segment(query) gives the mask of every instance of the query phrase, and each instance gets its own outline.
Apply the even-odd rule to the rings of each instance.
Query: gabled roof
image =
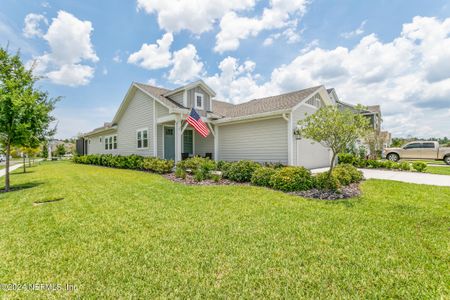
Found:
[[[185,108],[185,107],[173,100],[166,96],[165,95],[172,91],[171,90],[146,84],[140,83],[135,83],[135,85],[139,87],[141,89],[150,94],[159,100],[164,104],[169,107],[178,108]]]
[[[279,95],[255,99],[236,105],[231,104],[219,101],[214,101],[213,104],[214,112],[218,113],[228,118],[238,117],[251,115],[292,109],[312,94],[318,91],[323,86],[314,87]],[[220,111],[217,111],[218,106]]]
[[[213,97],[217,94],[202,80],[197,80],[199,81],[196,81],[169,91],[164,94],[164,96],[169,96],[184,90],[186,90],[194,88],[198,86],[202,87],[209,95]]]

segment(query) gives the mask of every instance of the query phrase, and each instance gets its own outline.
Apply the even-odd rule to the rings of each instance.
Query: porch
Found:
[[[183,122],[179,121],[177,126],[177,121],[173,121],[157,124],[157,157],[165,159],[171,159],[177,161],[195,156],[208,157],[211,159],[215,159],[216,155],[215,150],[215,145],[214,126],[207,125],[211,133],[205,138],[196,132],[196,130],[184,121]]]

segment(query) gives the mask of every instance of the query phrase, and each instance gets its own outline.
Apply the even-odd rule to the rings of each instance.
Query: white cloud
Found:
[[[137,0],[137,6],[140,11],[141,9],[150,14],[157,14],[157,18],[159,27],[169,32],[177,32],[181,30],[188,30],[196,34],[200,34],[211,29],[215,21],[221,18],[229,11],[238,11],[253,8],[255,4],[255,0],[198,0],[194,1],[188,0],[167,0],[163,1],[157,0]]]
[[[363,34],[364,33],[364,29],[365,25],[367,22],[367,20],[364,20],[357,29],[354,30],[349,32],[345,32],[341,34],[342,37],[346,39],[349,39]]]
[[[39,14],[29,13],[25,18],[24,22],[25,26],[24,25],[23,32],[24,36],[29,37],[27,38],[36,37],[41,37],[43,36],[43,32],[40,27],[42,23],[46,25],[48,25],[48,21],[45,17],[45,16]]]
[[[55,84],[65,85],[74,87],[77,86],[87,85],[93,77],[94,73],[94,69],[88,65],[72,64],[64,64],[59,69],[47,73],[47,77]]]
[[[235,58],[228,57],[219,64],[220,73],[203,79],[216,90],[219,99],[226,99],[235,103],[261,96],[267,96],[321,84],[335,88],[342,101],[367,105],[380,104],[383,112],[384,127],[397,135],[430,136],[448,135],[450,96],[450,17],[444,20],[428,17],[415,17],[410,23],[404,24],[401,34],[391,42],[382,42],[373,34],[364,36],[354,48],[337,47],[333,49],[320,49],[317,42],[313,42],[288,64],[275,68],[266,82],[260,83],[257,76],[252,74],[254,67],[247,69],[241,66]]]
[[[239,47],[240,41],[259,34],[263,30],[267,30],[284,28],[288,28],[281,34],[287,37],[290,43],[299,41],[299,34],[296,30],[297,26],[297,18],[305,13],[307,4],[310,2],[306,0],[272,0],[270,8],[265,8],[261,17],[252,18],[239,16],[233,11],[226,13],[220,21],[220,31],[216,37],[216,44],[214,50],[217,52],[222,53],[226,51],[235,50]],[[271,42],[268,40],[265,45]]]
[[[53,18],[46,34],[41,37],[49,43],[50,51],[40,56],[34,58],[36,65],[35,72],[46,75],[53,83],[72,86],[84,85],[88,84],[93,77],[95,71],[93,67],[85,64],[86,60],[94,63],[99,60],[91,42],[91,34],[93,30],[92,23],[88,21],[84,21],[80,20],[68,12],[63,11],[59,11],[57,17]]]
[[[191,44],[189,44],[184,48],[173,53],[173,66],[168,75],[168,79],[175,83],[184,83],[199,77],[203,71],[203,64],[200,60],[197,54],[196,48]]]
[[[173,41],[173,37],[172,33],[166,33],[161,39],[157,40],[156,44],[143,44],[140,50],[136,52],[131,54],[128,58],[128,63],[136,64],[144,68],[149,70],[162,68],[167,67],[171,64],[172,55],[170,51],[170,47]]]

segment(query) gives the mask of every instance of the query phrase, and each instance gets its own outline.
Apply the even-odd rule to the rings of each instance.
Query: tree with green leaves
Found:
[[[38,141],[44,140],[47,135],[52,134],[54,130],[50,130],[50,123],[55,119],[50,115],[54,108],[55,103],[58,99],[50,98],[47,92],[42,91],[35,87],[35,84],[39,78],[33,75],[32,68],[27,69],[22,62],[19,53],[12,55],[6,50],[0,47],[0,142],[5,150],[6,156],[5,191],[10,191],[10,180],[9,171],[11,147],[20,147],[34,144]]]
[[[55,151],[56,156],[60,157],[66,154],[66,149],[64,144],[62,143],[60,144],[58,144]]]
[[[298,122],[298,126],[295,133],[302,138],[310,139],[315,141],[328,148],[332,151],[332,156],[329,172],[330,176],[335,163],[336,158],[339,153],[345,152],[346,148],[355,144],[357,140],[365,136],[369,126],[369,121],[363,115],[351,110],[340,110],[334,106],[326,106],[321,108],[313,114],[307,116]],[[357,107],[358,111],[361,108]]]

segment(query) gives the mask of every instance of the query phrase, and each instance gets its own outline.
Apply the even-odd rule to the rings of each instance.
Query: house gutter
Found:
[[[228,117],[217,120],[212,122],[214,124],[219,124],[236,122],[254,119],[265,118],[279,115],[283,116],[283,115],[291,112],[291,109],[284,109],[286,110],[281,110],[263,113],[251,115],[242,116],[238,117]]]

